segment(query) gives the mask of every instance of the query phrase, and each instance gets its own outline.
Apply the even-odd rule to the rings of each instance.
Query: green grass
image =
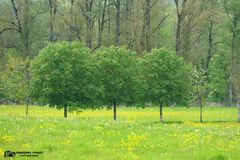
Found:
[[[5,150],[18,151],[43,151],[42,155],[38,157],[32,158],[16,156],[14,159],[22,159],[69,160],[85,159],[90,160],[152,160],[240,160],[240,125],[236,122],[237,118],[237,108],[203,108],[203,117],[204,123],[198,123],[199,119],[199,108],[164,108],[164,124],[159,124],[159,113],[158,108],[148,108],[144,109],[126,108],[122,107],[117,109],[117,115],[118,121],[114,122],[112,119],[112,110],[108,110],[104,109],[95,111],[87,110],[80,114],[76,115],[75,112],[70,113],[68,119],[63,119],[63,111],[44,107],[30,106],[29,117],[26,119],[24,115],[25,111],[25,106],[0,106],[0,155],[2,158]]]

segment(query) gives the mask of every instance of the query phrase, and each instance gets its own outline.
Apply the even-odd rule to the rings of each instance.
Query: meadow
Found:
[[[0,156],[3,160],[4,150],[19,151],[43,151],[42,155],[33,158],[17,156],[11,159],[30,159],[59,160],[151,160],[240,160],[240,126],[237,122],[237,108],[231,108],[209,107],[203,108],[203,117],[204,123],[199,123],[199,108],[192,107],[188,108],[174,107],[164,108],[163,117],[164,115],[164,124],[159,123],[159,112],[158,107],[153,107],[141,109],[121,107],[117,109],[117,122],[112,121],[112,110],[103,109],[94,111],[90,110],[85,110],[79,114],[72,111],[67,119],[63,119],[63,111],[47,107],[30,106],[29,111],[29,117],[25,118],[25,106],[0,106]]]

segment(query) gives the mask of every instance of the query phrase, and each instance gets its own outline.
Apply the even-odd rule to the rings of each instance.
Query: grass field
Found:
[[[198,108],[165,108],[163,113],[165,124],[159,124],[159,113],[158,108],[134,109],[136,108],[118,108],[117,113],[118,121],[114,122],[112,119],[112,110],[108,110],[104,109],[95,111],[87,110],[77,115],[75,112],[69,113],[69,119],[63,119],[63,111],[44,107],[30,106],[29,115],[27,120],[24,115],[25,111],[25,107],[21,106],[0,106],[0,155],[3,160],[4,150],[19,151],[43,151],[43,154],[38,157],[31,158],[18,155],[11,159],[34,159],[57,160],[122,160],[213,160],[240,160],[240,125],[236,122],[237,118],[237,108],[203,108],[203,117],[204,123],[198,123],[199,119],[199,112]]]

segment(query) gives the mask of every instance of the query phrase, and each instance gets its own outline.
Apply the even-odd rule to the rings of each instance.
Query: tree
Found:
[[[191,90],[190,71],[190,67],[186,64],[182,58],[176,56],[175,53],[164,50],[154,49],[150,54],[145,57],[145,61],[143,64],[145,67],[145,74],[147,85],[146,101],[151,103],[155,105],[160,105],[160,121],[163,122],[163,118],[162,111],[163,105],[169,105],[175,103],[182,104],[186,104],[186,103],[190,96],[189,95]]]
[[[142,31],[141,40],[142,38],[141,43],[141,44],[143,48],[143,50],[145,49],[149,52],[151,51],[150,42],[150,33],[151,17],[151,9],[152,9],[151,5],[151,1],[149,0],[145,0],[143,6],[144,4],[144,18]]]
[[[197,103],[200,108],[200,122],[203,122],[202,114],[202,110],[206,91],[206,80],[205,71],[202,69],[197,70],[197,69],[195,66],[192,71],[191,77],[192,75],[193,89],[193,96]]]
[[[93,34],[94,25],[95,21],[96,13],[93,11],[94,3],[96,1],[92,0],[85,0],[84,3],[83,7],[81,8],[83,16],[85,17],[86,25],[86,41],[87,47],[92,48]]]
[[[101,76],[99,78],[101,77],[104,88],[104,94],[105,98],[104,102],[111,107],[113,106],[113,119],[116,120],[116,110],[118,105],[123,104],[132,105],[138,102],[138,96],[141,94],[140,89],[141,83],[139,74],[137,61],[135,53],[131,51],[121,47],[116,47],[112,46],[108,48],[102,48],[97,51],[96,55],[96,59],[98,59],[99,72],[101,72]]]
[[[102,44],[103,34],[105,23],[105,19],[107,4],[107,0],[100,0],[99,3],[99,8],[98,23],[98,44],[97,48],[99,48]]]
[[[29,89],[28,90],[29,77],[27,77],[25,69],[26,69],[25,65],[28,63],[29,59],[24,60],[14,52],[16,52],[17,51],[12,49],[10,53],[10,50],[7,55],[7,64],[5,70],[1,73],[2,89],[3,94],[8,98],[5,101],[13,102],[17,104],[19,104],[25,102],[25,100],[29,101],[28,97]],[[26,117],[28,113],[28,107],[27,105],[26,112]],[[13,54],[15,53],[15,57]]]
[[[176,54],[179,55],[180,55],[180,51],[181,39],[181,32],[182,24],[186,15],[186,11],[185,8],[187,1],[188,0],[182,0],[182,3],[181,0],[175,0],[176,10],[177,16],[177,20],[176,35]]]
[[[101,99],[101,86],[97,78],[96,74],[96,67],[90,52],[90,50],[79,43],[59,42],[60,43],[50,44],[40,52],[38,56],[34,60],[32,64],[32,90],[31,92],[33,97],[37,98],[39,100],[43,100],[52,107],[56,107],[59,109],[64,108],[64,117],[67,118],[67,107],[71,107],[68,109],[74,109],[74,107],[78,107],[85,108],[90,105],[94,110],[93,105],[97,100]]]
[[[52,42],[55,40],[56,40],[56,36],[54,34],[54,26],[56,14],[57,12],[58,4],[57,0],[50,0],[48,1],[49,3],[49,7],[50,19],[50,23],[49,21],[50,25],[50,32],[49,41]]]
[[[115,45],[118,46],[120,42],[120,37],[121,33],[120,28],[120,19],[121,11],[120,13],[121,5],[121,1],[119,0],[114,0],[114,4],[115,8],[116,12],[115,10],[116,17],[115,18],[116,24],[115,31],[116,29],[115,34]]]
[[[227,104],[227,96],[228,82],[229,74],[227,71],[228,63],[227,58],[228,60],[228,56],[224,53],[214,54],[213,56],[210,63],[208,73],[208,91],[209,89],[208,97],[210,101],[217,102],[226,102]]]
[[[233,98],[233,83],[234,79],[239,75],[233,73],[238,73],[238,71],[233,71],[238,68],[235,68],[235,64],[237,64],[237,58],[239,53],[238,51],[239,47],[238,44],[240,32],[239,26],[240,18],[240,2],[238,1],[230,0],[228,1],[224,0],[224,5],[225,11],[230,21],[230,30],[232,35],[231,42],[231,49],[230,54],[229,69],[230,73],[229,80],[229,96],[230,106],[232,106]]]

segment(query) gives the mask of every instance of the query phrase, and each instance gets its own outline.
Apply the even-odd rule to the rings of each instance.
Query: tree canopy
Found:
[[[87,105],[92,105],[102,96],[101,91],[101,85],[96,76],[95,77],[96,67],[93,62],[94,59],[92,57],[89,49],[85,47],[81,44],[76,42],[72,43],[66,42],[60,42],[58,43],[50,44],[39,53],[38,57],[35,58],[32,64],[32,95],[36,98],[40,99],[51,106],[65,109],[65,118],[66,116],[66,108],[79,107],[83,108]]]
[[[116,107],[121,104],[132,105],[138,103],[140,98],[141,92],[141,83],[137,58],[135,53],[125,48],[121,47],[116,47],[112,46],[107,48],[103,47],[97,51],[95,56],[98,62],[99,70],[101,77],[99,77],[102,81],[104,88],[105,97],[104,102],[109,106],[114,106],[114,118],[116,121]]]
[[[145,62],[143,63],[145,71],[145,74],[147,85],[146,99],[147,101],[160,106],[160,110],[162,113],[162,105],[170,105],[175,103],[180,104],[186,104],[186,103],[190,96],[192,83],[189,74],[191,70],[190,66],[185,63],[183,59],[177,56],[174,52],[170,52],[165,50],[161,50],[155,49],[150,54],[145,57]],[[162,116],[160,116],[160,120],[163,121]]]

